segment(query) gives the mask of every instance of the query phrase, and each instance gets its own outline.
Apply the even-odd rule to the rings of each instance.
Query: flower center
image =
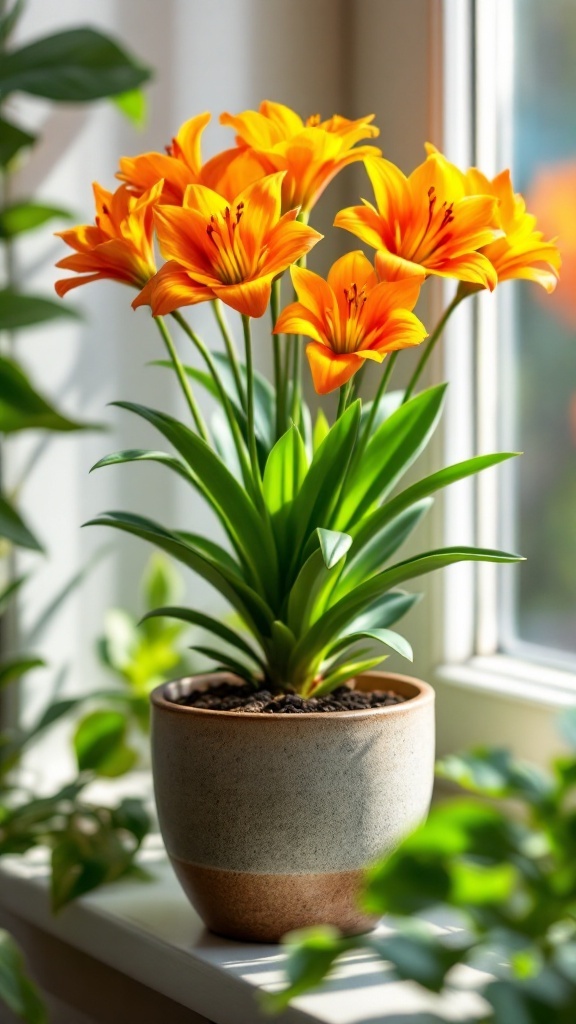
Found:
[[[211,258],[215,271],[224,284],[235,284],[245,280],[248,274],[248,263],[245,252],[237,231],[241,219],[244,211],[244,203],[240,202],[236,207],[234,218],[228,205],[220,215],[212,215],[205,231],[211,243]]]
[[[452,234],[444,230],[454,221],[453,203],[443,202],[437,210],[437,197],[435,187],[431,186],[428,190],[428,211],[427,222],[420,238],[411,255],[407,257],[415,262],[424,263],[434,251],[450,240]]]
[[[366,285],[359,289],[356,282],[352,282],[348,288],[344,288],[343,292],[347,310],[345,318],[341,316],[338,323],[333,325],[333,337],[332,342],[334,350],[339,353],[354,352],[359,348],[365,333],[363,313],[367,297]]]

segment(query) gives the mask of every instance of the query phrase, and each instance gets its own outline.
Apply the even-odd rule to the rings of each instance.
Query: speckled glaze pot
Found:
[[[368,710],[294,715],[269,715],[196,709],[174,703],[193,688],[231,676],[199,676],[165,684],[152,692],[152,762],[158,817],[167,852],[182,887],[210,930],[237,939],[274,942],[291,929],[318,923],[333,923],[349,935],[371,929],[375,922],[358,911],[356,896],[363,868],[395,845],[427,815],[432,790],[434,757],[434,692],[428,684],[410,677],[373,671],[358,678],[355,685],[361,690],[392,689],[411,699],[401,704]]]

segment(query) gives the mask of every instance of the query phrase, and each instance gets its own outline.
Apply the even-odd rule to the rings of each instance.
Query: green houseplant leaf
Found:
[[[48,1024],[48,1015],[35,984],[31,980],[27,972],[22,952],[8,932],[2,929],[0,933],[0,1000],[11,1011],[27,1024]]]
[[[139,64],[110,38],[91,28],[69,29],[37,40],[4,56],[0,73],[0,98],[16,90],[58,101],[85,102],[126,92],[137,87],[150,77],[150,71]]]
[[[73,309],[69,309],[56,301],[38,296],[22,294],[8,288],[0,290],[0,330],[11,331],[44,323],[57,319],[74,319],[79,316]]]
[[[42,429],[63,432],[95,428],[95,424],[84,424],[63,416],[45,399],[36,391],[19,365],[12,360],[0,356],[0,432],[7,433],[30,429]]]

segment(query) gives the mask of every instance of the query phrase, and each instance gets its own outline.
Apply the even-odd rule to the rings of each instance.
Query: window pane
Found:
[[[573,0],[514,0],[514,56],[512,122],[512,147],[515,187],[523,193],[547,239],[557,235],[563,259],[562,280],[552,297],[535,284],[520,283],[513,286],[513,351],[501,394],[511,400],[507,415],[512,443],[526,453],[516,464],[513,541],[528,560],[514,575],[514,592],[507,594],[508,648],[521,640],[576,655],[576,5]]]

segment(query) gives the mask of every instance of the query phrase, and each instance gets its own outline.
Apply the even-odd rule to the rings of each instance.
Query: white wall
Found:
[[[430,81],[433,12],[439,4],[432,0],[256,0],[103,0],[88,5],[80,0],[30,0],[20,36],[27,39],[61,27],[90,23],[112,31],[157,71],[149,91],[150,117],[147,131],[141,136],[106,102],[89,109],[25,103],[22,108],[31,121],[42,124],[43,141],[19,179],[18,190],[71,206],[83,221],[92,219],[90,182],[95,179],[110,188],[119,155],[162,148],[185,118],[209,108],[217,121],[206,131],[206,156],[231,143],[231,132],[217,125],[218,111],[256,107],[263,97],[286,102],[303,113],[376,114],[384,152],[408,170],[423,157],[422,141],[434,135]],[[101,625],[104,610],[114,602],[135,608],[138,576],[148,552],[143,545],[99,528],[80,531],[80,523],[105,509],[129,509],[151,515],[171,525],[197,529],[203,508],[156,466],[110,468],[88,476],[88,468],[105,453],[123,447],[162,446],[142,422],[105,406],[119,396],[170,409],[177,400],[167,371],[144,367],[146,362],[161,356],[161,346],[145,310],[130,311],[131,292],[106,281],[71,293],[65,301],[82,308],[86,319],[78,326],[59,325],[18,339],[18,352],[27,359],[38,385],[57,397],[70,413],[109,424],[109,433],[52,439],[26,485],[22,504],[51,552],[46,560],[34,558],[34,576],[21,610],[24,628],[33,622],[43,604],[100,544],[114,543],[114,551],[89,578],[81,598],[70,601],[43,644],[55,666],[71,661],[70,688],[75,691],[94,677],[94,662],[86,656]],[[22,279],[32,289],[50,294],[56,274],[51,265],[65,250],[48,232],[29,241],[19,262]],[[339,177],[319,204],[314,220],[320,231],[329,232],[335,209],[371,192],[361,169],[351,167]],[[347,239],[336,231],[316,257],[315,268],[325,270]],[[197,308],[193,321],[207,337],[214,337],[209,309]],[[30,444],[27,440],[10,458],[9,471],[13,478]],[[189,580],[190,595],[210,602],[197,580]],[[428,612],[416,617],[419,649]],[[261,336],[260,362],[265,366],[270,342]]]

